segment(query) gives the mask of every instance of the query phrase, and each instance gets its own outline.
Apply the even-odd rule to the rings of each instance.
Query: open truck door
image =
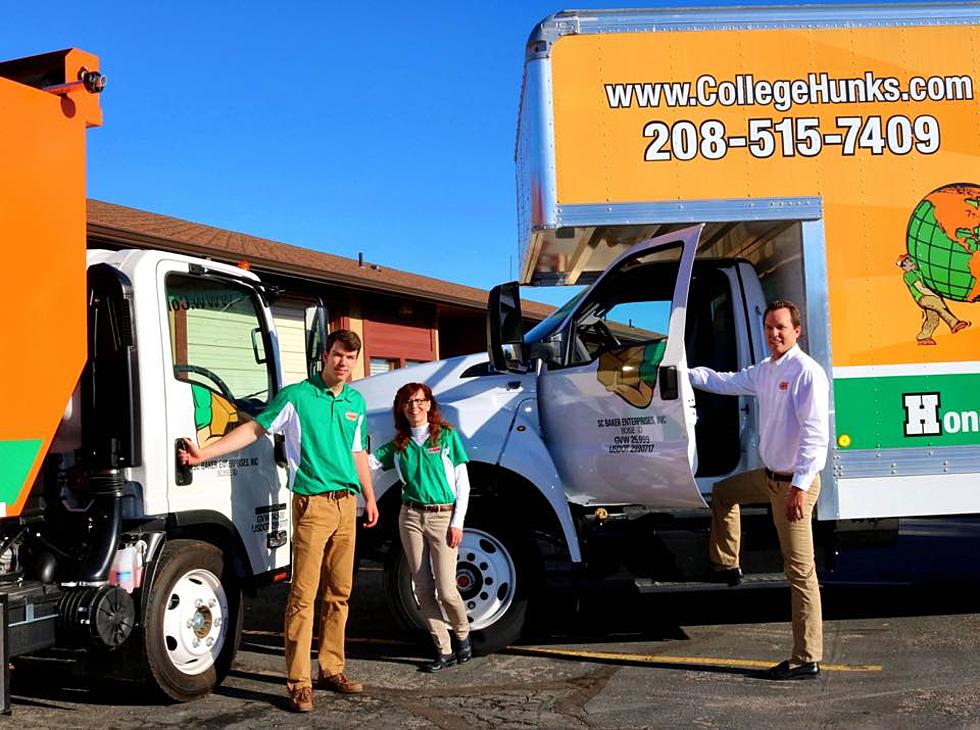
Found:
[[[584,504],[635,504],[667,509],[707,507],[695,483],[696,457],[694,430],[696,419],[694,393],[688,379],[685,346],[687,300],[694,258],[703,226],[695,226],[635,244],[613,261],[577,302],[554,333],[543,342],[525,344],[531,354],[540,353],[543,361],[538,380],[540,415],[545,438],[571,497]]]

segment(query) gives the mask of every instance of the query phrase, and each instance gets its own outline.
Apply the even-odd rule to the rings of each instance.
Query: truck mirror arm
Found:
[[[546,340],[544,341],[534,342],[528,345],[528,360],[540,360],[548,364],[560,364],[560,353],[561,349],[560,344],[557,340]]]

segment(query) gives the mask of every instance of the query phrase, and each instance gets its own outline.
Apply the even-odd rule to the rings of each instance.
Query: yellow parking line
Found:
[[[656,665],[682,665],[754,669],[771,667],[775,662],[745,659],[731,659],[712,657],[685,657],[662,655],[649,655],[538,647],[510,646],[504,650],[510,653],[537,656],[552,656],[577,659],[595,659],[611,661],[625,661]],[[840,672],[879,672],[884,668],[880,665],[839,665],[821,663],[821,670]],[[411,645],[412,642],[400,640],[359,638],[349,637],[347,643],[356,643],[399,646]],[[281,632],[255,630],[244,630],[242,635],[283,637]]]
[[[402,640],[347,637],[345,642],[352,643],[403,646],[413,645],[413,642]],[[254,636],[282,638],[284,634],[280,631],[258,630],[247,629],[242,631],[242,636]]]
[[[685,657],[661,655],[648,655],[537,647],[509,647],[508,651],[513,653],[544,656],[636,662],[654,665],[690,665],[729,668],[746,668],[750,669],[771,667],[775,662],[744,659],[731,659],[711,657]],[[841,672],[871,672],[882,671],[882,665],[848,665],[820,664],[821,670]]]

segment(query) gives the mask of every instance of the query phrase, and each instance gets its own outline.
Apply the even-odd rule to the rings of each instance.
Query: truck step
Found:
[[[758,574],[746,574],[739,585],[731,587],[726,584],[706,581],[664,581],[645,578],[635,578],[634,583],[638,591],[643,594],[654,593],[673,593],[686,592],[748,590],[763,588],[771,588],[788,587],[789,584],[782,573],[760,573]]]

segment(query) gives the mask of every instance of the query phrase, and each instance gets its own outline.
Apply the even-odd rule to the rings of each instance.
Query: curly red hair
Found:
[[[443,430],[452,430],[452,425],[443,419],[441,410],[429,387],[422,383],[406,383],[396,392],[392,410],[396,432],[394,440],[396,450],[400,453],[404,451],[411,438],[411,426],[405,414],[404,406],[419,392],[431,403],[428,413],[428,421],[430,432],[430,439],[433,444],[439,445]]]

